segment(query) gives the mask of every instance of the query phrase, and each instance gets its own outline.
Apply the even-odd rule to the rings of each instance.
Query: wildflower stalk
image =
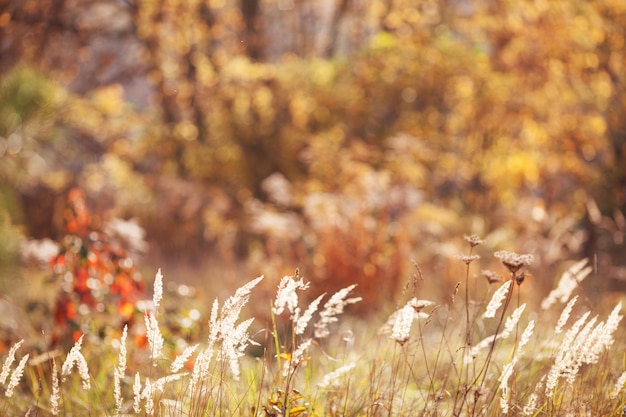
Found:
[[[501,314],[494,334],[493,339],[488,352],[486,360],[478,374],[475,382],[482,378],[479,387],[483,387],[494,350],[495,350],[496,341],[498,337],[501,327],[504,321],[504,318],[512,297],[515,282],[513,278],[509,282],[509,289],[507,294],[503,305]]]
[[[270,309],[270,313],[272,324],[272,330],[274,343],[275,347],[276,357],[278,368],[279,369],[281,369],[281,353],[280,344],[276,322],[276,318],[273,309]]]
[[[420,344],[424,358],[424,363],[429,380],[430,388],[434,397],[435,391],[434,379],[428,364],[426,349],[423,334],[422,324],[420,319],[418,316],[417,320],[420,339]],[[417,382],[414,372],[413,367],[409,364],[407,354],[403,347],[403,351],[407,359],[407,363],[415,381]]]
[[[511,277],[509,281],[509,287],[499,321],[497,325],[493,340],[488,353],[487,358],[481,370],[478,375],[479,378],[483,377],[479,387],[483,387],[486,377],[489,365],[495,348],[495,344],[508,307],[512,298],[512,295],[515,282],[520,286],[524,280],[526,276],[524,271],[520,272],[520,269],[525,265],[529,265],[533,260],[533,256],[528,254],[520,255],[513,252],[503,251],[499,251],[494,254],[511,273]],[[518,305],[519,303],[519,291],[518,293]],[[517,337],[517,329],[516,331],[516,339]]]
[[[391,392],[389,400],[388,416],[394,415],[392,413],[394,398],[396,391],[396,386],[395,388],[396,380],[399,374],[400,359],[396,359],[396,351],[398,343],[394,343],[393,352],[392,356],[394,359],[395,366],[393,370],[391,384]]]
[[[468,349],[472,345],[471,332],[472,325],[471,324],[470,312],[469,283],[469,276],[470,264],[475,260],[479,259],[479,255],[473,255],[473,249],[477,246],[483,243],[483,242],[479,237],[475,235],[469,236],[464,236],[465,241],[469,244],[470,248],[469,255],[461,257],[461,260],[466,264],[465,279],[465,299],[466,321],[466,345]]]
[[[471,352],[472,342],[472,327],[473,325],[470,312],[470,283],[469,276],[470,266],[473,261],[479,259],[479,255],[473,255],[473,251],[474,247],[484,242],[477,235],[472,235],[470,236],[465,236],[464,239],[470,245],[469,255],[459,257],[466,264],[465,273],[465,319],[466,324],[465,333],[465,346],[463,350],[464,354],[463,360],[461,362],[462,369],[461,372],[462,377],[459,381],[459,389],[461,389],[463,393],[460,409],[462,409],[467,397],[469,389],[467,385],[470,378],[469,373],[469,364],[466,364],[465,357]]]

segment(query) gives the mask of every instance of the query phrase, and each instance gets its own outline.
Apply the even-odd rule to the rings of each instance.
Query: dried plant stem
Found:
[[[465,308],[466,318],[465,341],[465,345],[463,351],[463,356],[461,362],[461,373],[462,377],[459,382],[459,389],[463,389],[463,395],[459,410],[461,410],[469,392],[468,383],[470,378],[469,373],[469,364],[466,364],[465,358],[471,350],[472,344],[472,325],[470,317],[469,288],[469,275],[470,263],[466,262],[465,285]],[[472,253],[473,247],[470,247],[470,258]]]
[[[406,348],[405,345],[402,345],[402,351],[404,360],[409,370],[410,374],[410,375],[418,386],[419,386],[417,375],[415,373],[413,363],[409,360],[409,356]],[[432,378],[429,373],[430,385],[431,388],[434,394],[434,384]],[[420,395],[426,404],[427,404],[427,398],[425,398],[421,391],[417,391],[421,394]]]
[[[481,377],[481,381],[479,385],[482,388],[484,384],[489,366],[494,352],[497,339],[500,329],[504,321],[504,318],[512,297],[515,281],[514,276],[509,282],[509,290],[507,293],[505,301],[502,310],[501,315],[496,328],[491,345],[488,352],[487,357],[483,366],[479,372],[475,381],[476,383]]]
[[[346,387],[344,401],[344,406],[342,415],[347,415],[348,404],[350,388],[350,380],[349,376],[347,380]]]
[[[274,342],[276,358],[278,367],[278,369],[281,369],[281,354],[280,343],[276,322],[276,318],[273,309],[270,308],[270,313],[272,324],[272,334]]]
[[[426,369],[427,375],[429,379],[429,385],[434,395],[435,390],[433,376],[429,368],[428,362],[428,358],[425,346],[423,335],[421,320],[418,317],[417,322],[418,322],[419,336],[419,343],[421,347],[422,352],[424,356],[424,365]],[[403,345],[403,351],[406,357],[406,352]],[[410,367],[411,372],[414,376],[413,372],[414,372],[412,367]],[[414,377],[415,382],[418,382],[416,378]],[[408,358],[407,363],[408,365]]]
[[[393,406],[396,390],[395,383],[396,385],[396,380],[399,374],[400,363],[400,359],[396,359],[396,351],[398,343],[394,343],[392,358],[394,359],[395,367],[393,370],[391,378],[391,392],[389,400],[388,416],[391,417],[392,415]]]
[[[465,299],[466,321],[466,334],[465,332],[466,340],[466,347],[468,348],[472,345],[471,334],[471,328],[469,294],[469,278],[470,262],[466,262],[465,285]],[[473,247],[470,247],[470,253],[468,259],[472,259],[471,258]]]
[[[267,361],[267,348],[264,348],[263,353],[263,360],[261,363],[261,373],[258,384],[258,392],[254,415],[259,412],[261,404],[261,399],[265,377],[265,369]]]

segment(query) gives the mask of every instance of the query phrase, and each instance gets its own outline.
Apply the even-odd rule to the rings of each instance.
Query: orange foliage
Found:
[[[57,297],[55,311],[55,330],[52,343],[68,343],[67,335],[72,335],[74,342],[77,335],[89,332],[103,335],[107,327],[111,325],[121,329],[125,325],[131,325],[137,309],[135,304],[144,296],[145,284],[125,250],[108,242],[104,234],[92,230],[90,216],[82,189],[73,188],[68,193],[67,206],[65,210],[65,235],[60,253],[52,260],[52,267],[61,287]],[[93,318],[100,314],[102,323]],[[112,305],[117,307],[114,311],[108,311]]]

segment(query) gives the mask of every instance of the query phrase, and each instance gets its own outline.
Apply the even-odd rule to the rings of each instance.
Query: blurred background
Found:
[[[91,230],[120,232],[139,269],[150,278],[162,266],[166,280],[190,283],[201,289],[233,287],[264,273],[272,294],[280,277],[296,269],[321,292],[358,283],[364,311],[393,299],[412,275],[424,280],[423,291],[449,296],[464,276],[465,265],[455,257],[469,252],[463,235],[478,234],[486,243],[474,250],[483,256],[473,273],[498,266],[491,253],[498,248],[535,255],[530,286],[546,292],[569,263],[588,256],[596,271],[589,297],[626,288],[626,48],[626,3],[622,0],[97,0],[0,0],[0,261],[2,293],[9,295],[19,282],[31,285],[36,274],[25,266],[24,254],[44,262],[57,253],[67,234],[68,193],[77,187],[83,191]]]

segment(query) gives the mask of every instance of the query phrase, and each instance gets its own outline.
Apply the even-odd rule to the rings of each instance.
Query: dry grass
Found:
[[[520,292],[533,256],[504,252],[495,253],[505,274],[500,283],[496,272],[484,271],[486,285],[478,285],[471,267],[478,258],[472,250],[482,242],[475,236],[467,237],[468,254],[459,257],[466,267],[465,279],[446,300],[423,300],[419,298],[422,272],[416,264],[416,277],[405,286],[398,308],[390,316],[364,322],[352,317],[339,318],[360,300],[356,286],[349,286],[331,294],[322,294],[309,303],[302,301],[312,285],[297,273],[281,280],[274,300],[266,300],[272,325],[253,333],[253,319],[243,318],[252,293],[264,277],[251,280],[223,302],[215,299],[201,343],[180,340],[173,344],[163,338],[160,320],[167,312],[162,310],[163,276],[157,272],[152,303],[145,312],[146,348],[133,342],[133,330],[124,329],[110,344],[91,343],[89,334],[82,336],[67,353],[52,351],[37,355],[29,352],[28,341],[16,343],[2,359],[0,415],[118,416],[129,415],[186,416],[477,416],[516,415],[535,416],[626,415],[626,341],[621,323],[622,304],[610,306],[602,316],[579,305],[580,283],[589,273],[586,260],[573,264],[543,303],[524,299],[529,292]]]

